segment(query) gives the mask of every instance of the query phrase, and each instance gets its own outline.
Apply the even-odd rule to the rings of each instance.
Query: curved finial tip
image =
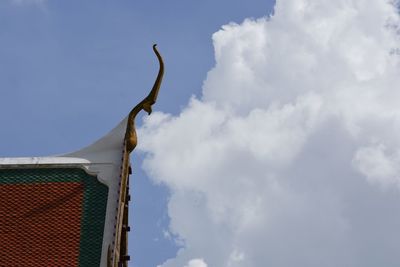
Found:
[[[127,123],[127,127],[125,135],[126,148],[129,153],[133,151],[137,143],[137,139],[136,134],[134,122],[136,116],[141,110],[145,110],[150,115],[152,111],[152,106],[156,101],[158,94],[159,89],[161,84],[164,72],[164,64],[162,58],[160,54],[156,48],[157,44],[153,44],[153,49],[159,61],[159,65],[160,65],[158,74],[153,86],[148,96],[144,98],[141,102],[134,107],[129,114]]]

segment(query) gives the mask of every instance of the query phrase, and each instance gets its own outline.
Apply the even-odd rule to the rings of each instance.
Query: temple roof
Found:
[[[122,166],[124,159],[124,132],[126,125],[126,118],[110,133],[93,144],[76,152],[58,156],[18,158],[0,158],[0,266],[107,266],[108,249],[115,246],[118,216],[118,211],[122,173]]]
[[[0,266],[64,266],[68,267],[79,266],[99,266],[106,267],[127,266],[127,248],[128,216],[130,160],[130,154],[137,144],[136,132],[134,124],[136,115],[142,110],[151,113],[153,105],[156,101],[164,70],[162,59],[154,44],[153,49],[159,61],[160,67],[156,80],[149,94],[133,108],[127,117],[118,124],[111,132],[89,146],[72,153],[46,157],[0,158]]]

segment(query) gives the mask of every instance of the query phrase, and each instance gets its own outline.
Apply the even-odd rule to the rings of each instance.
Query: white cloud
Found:
[[[400,83],[399,38],[399,16],[394,4],[386,1],[352,0],[277,0],[274,16],[224,26],[213,36],[216,64],[205,80],[201,98],[193,98],[178,117],[157,113],[147,118],[139,133],[141,137],[139,148],[146,153],[144,168],[154,181],[165,184],[172,190],[167,209],[171,220],[169,229],[183,245],[176,257],[164,263],[162,267],[183,266],[200,255],[208,265],[225,267],[292,266],[324,267],[337,266],[399,266],[400,226],[400,191],[396,189],[400,184],[400,110],[399,106],[400,92],[397,87]],[[384,186],[388,190],[382,190],[374,184]]]
[[[400,155],[399,151],[394,152],[396,153],[388,154],[387,150],[384,145],[380,144],[367,147],[362,147],[357,151],[353,162],[360,172],[364,174],[371,183],[377,183],[385,187],[389,187],[393,185],[400,185]]]
[[[183,266],[186,267],[207,267],[207,264],[201,259],[192,259],[194,260],[190,260],[187,265]]]

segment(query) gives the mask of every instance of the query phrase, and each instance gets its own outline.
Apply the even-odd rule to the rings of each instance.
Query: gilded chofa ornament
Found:
[[[153,50],[157,57],[159,62],[159,71],[153,87],[147,97],[146,97],[132,109],[128,116],[125,136],[124,141],[124,148],[122,160],[121,181],[120,192],[126,192],[120,194],[117,217],[117,221],[115,241],[113,248],[109,247],[108,252],[108,267],[127,266],[127,262],[130,258],[127,254],[128,233],[129,229],[128,223],[129,211],[128,204],[130,200],[126,198],[129,196],[129,174],[131,173],[130,160],[129,154],[133,151],[137,144],[137,136],[135,126],[135,119],[138,113],[142,110],[146,111],[150,115],[152,111],[152,105],[156,102],[164,72],[164,63],[162,58],[156,47],[156,44],[153,45]]]
[[[152,111],[152,105],[156,102],[158,94],[162,80],[164,72],[164,65],[163,60],[161,56],[156,47],[156,44],[153,44],[153,50],[158,58],[159,64],[159,71],[153,87],[148,96],[144,98],[141,102],[134,107],[129,114],[128,118],[126,134],[125,138],[126,142],[126,148],[129,153],[133,151],[137,144],[137,137],[135,127],[135,119],[137,114],[142,110],[144,110],[150,115]]]
[[[153,87],[148,95],[138,104],[131,111],[112,131],[92,144],[75,152],[55,156],[16,158],[0,158],[0,234],[0,266],[29,266],[33,267],[52,266],[69,266],[127,267],[130,257],[127,252],[129,225],[129,197],[130,154],[138,144],[135,128],[135,118],[142,109],[150,114],[157,98],[164,72],[164,63],[154,44],[153,49],[159,61],[159,71]]]

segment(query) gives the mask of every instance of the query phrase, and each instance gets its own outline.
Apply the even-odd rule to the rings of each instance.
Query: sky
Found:
[[[60,153],[84,146],[111,129],[150,88],[158,70],[150,45],[157,42],[166,62],[166,76],[153,115],[139,119],[139,145],[133,158],[134,172],[132,183],[133,203],[131,217],[133,231],[130,237],[131,266],[188,267],[333,266],[393,267],[400,265],[398,250],[400,246],[400,112],[399,108],[400,24],[398,1],[342,0],[298,0],[256,1],[161,1],[141,3],[134,1],[55,1],[3,0],[0,4],[0,86],[4,96],[0,99],[0,119],[3,126],[0,132],[0,156],[43,155]]]

